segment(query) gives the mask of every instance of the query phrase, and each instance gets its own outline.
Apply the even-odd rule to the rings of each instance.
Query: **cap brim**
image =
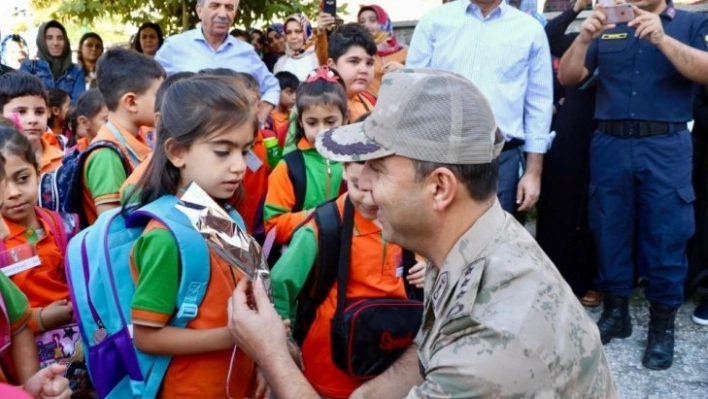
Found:
[[[333,161],[344,162],[359,162],[386,157],[394,154],[394,152],[383,147],[365,135],[363,128],[365,122],[361,122],[340,127],[319,133],[316,138],[316,148],[322,156]]]

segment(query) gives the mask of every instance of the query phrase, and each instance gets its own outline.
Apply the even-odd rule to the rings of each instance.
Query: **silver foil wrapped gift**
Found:
[[[237,224],[229,214],[220,206],[200,187],[193,182],[187,187],[176,206],[179,211],[185,214],[207,242],[209,247],[217,253],[220,257],[228,262],[237,273],[253,281],[257,278],[261,278],[268,293],[272,297],[269,269],[260,245]]]

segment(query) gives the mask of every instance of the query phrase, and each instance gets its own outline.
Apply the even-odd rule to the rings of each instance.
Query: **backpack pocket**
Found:
[[[332,359],[336,366],[353,377],[360,379],[367,379],[372,378],[384,371],[400,357],[411,345],[420,328],[422,320],[423,303],[415,300],[389,299],[382,298],[359,300],[349,304],[342,314],[341,322],[334,318],[331,331],[332,353]]]
[[[131,334],[127,326],[113,334],[104,338],[97,344],[89,347],[88,354],[88,364],[93,365],[95,372],[91,376],[93,384],[99,397],[107,397],[116,386],[120,384],[127,374],[131,380],[138,381],[143,381],[143,377],[141,371],[139,363],[133,344]],[[105,330],[98,329],[94,334],[94,339],[100,339],[102,334],[105,334]]]

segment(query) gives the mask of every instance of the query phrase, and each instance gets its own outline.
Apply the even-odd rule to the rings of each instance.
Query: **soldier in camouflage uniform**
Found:
[[[502,139],[486,99],[474,85],[460,75],[424,68],[385,75],[377,106],[366,121],[319,134],[315,146],[327,158],[341,162],[367,161],[358,183],[360,189],[370,192],[379,209],[378,217],[384,238],[429,258],[426,280],[423,324],[413,346],[391,368],[356,391],[351,398],[535,398],[614,398],[618,396],[596,325],[590,319],[562,277],[528,232],[502,209],[495,195]],[[268,375],[281,375],[291,365],[275,364],[277,356],[263,344],[255,358]],[[300,386],[301,380],[290,374],[287,387]],[[249,340],[267,339],[263,334],[254,334]],[[296,389],[281,391],[287,399]],[[250,323],[245,318],[234,323]],[[237,312],[248,312],[247,306]]]

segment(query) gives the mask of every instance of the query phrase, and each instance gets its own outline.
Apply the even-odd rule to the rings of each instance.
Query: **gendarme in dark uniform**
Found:
[[[644,366],[651,369],[665,369],[671,366],[673,358],[673,336],[676,311],[683,303],[683,288],[687,271],[686,242],[694,234],[692,171],[692,139],[686,123],[692,119],[694,80],[698,80],[696,71],[685,72],[675,52],[682,44],[705,51],[708,38],[708,23],[704,16],[678,10],[661,0],[645,0],[632,3],[648,12],[637,11],[633,22],[602,31],[590,44],[575,41],[576,53],[562,59],[561,70],[577,71],[585,49],[584,75],[598,70],[596,113],[598,128],[592,139],[590,161],[589,218],[597,249],[599,274],[596,288],[605,293],[605,307],[598,325],[603,343],[630,336],[632,329],[628,308],[628,298],[632,292],[636,270],[647,270],[648,284],[645,293],[651,304],[648,344],[643,359]],[[602,20],[591,15],[583,26],[587,31],[598,35],[591,25]],[[708,66],[708,57],[688,54]],[[573,83],[576,76],[565,75],[565,84]],[[653,33],[639,39],[634,34],[641,31]],[[693,59],[683,58],[681,62],[702,65]],[[673,63],[667,53],[672,51]],[[708,68],[703,73],[708,78]]]

